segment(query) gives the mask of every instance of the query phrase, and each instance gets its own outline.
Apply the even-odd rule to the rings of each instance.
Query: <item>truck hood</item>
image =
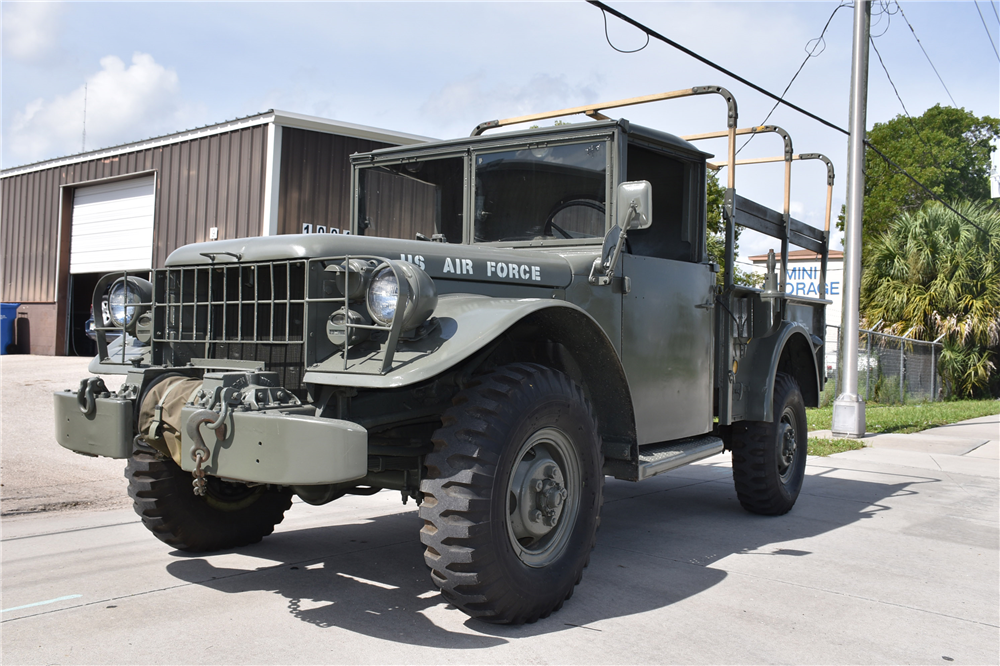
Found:
[[[202,265],[223,265],[342,256],[346,255],[371,256],[407,261],[420,267],[433,278],[524,284],[560,288],[567,287],[572,279],[571,263],[559,255],[528,248],[523,250],[337,234],[302,234],[227,240],[192,244],[179,248],[170,254],[166,262],[167,267]]]

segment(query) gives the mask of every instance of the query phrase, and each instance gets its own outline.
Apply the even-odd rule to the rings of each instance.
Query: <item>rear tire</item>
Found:
[[[580,387],[563,373],[535,364],[518,363],[502,367],[458,394],[442,418],[443,426],[433,435],[434,451],[425,458],[427,474],[420,487],[425,497],[419,512],[425,523],[420,535],[432,577],[447,600],[471,616],[493,623],[518,624],[533,622],[559,609],[580,581],[596,539],[603,490],[602,454],[596,421]]]
[[[738,499],[745,510],[762,515],[783,515],[793,507],[800,492],[804,477],[808,443],[805,407],[801,392],[795,379],[785,373],[779,373],[775,377],[773,399],[774,422],[741,422],[733,425],[732,448],[732,468]]]
[[[292,494],[290,489],[232,483],[208,476],[207,495],[199,497],[193,493],[192,474],[183,471],[173,460],[137,449],[129,460],[125,472],[135,510],[146,527],[161,541],[182,551],[203,552],[227,549],[255,543],[273,532],[274,526],[282,521],[284,513],[291,505]]]

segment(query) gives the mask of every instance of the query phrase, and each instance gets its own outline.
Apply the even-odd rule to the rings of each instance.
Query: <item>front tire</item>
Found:
[[[580,581],[596,539],[603,485],[601,442],[593,413],[579,386],[561,372],[533,364],[519,363],[502,367],[458,394],[442,418],[443,426],[433,435],[434,451],[426,457],[427,478],[422,481],[421,536],[432,578],[448,601],[470,615],[492,623],[517,624],[535,621],[559,609]]]
[[[786,373],[778,373],[775,378],[773,397],[774,422],[741,422],[733,425],[732,449],[732,468],[738,499],[745,510],[762,515],[782,515],[791,510],[801,490],[807,457],[808,435],[804,402],[797,381]]]
[[[208,476],[207,495],[200,497],[193,494],[192,475],[182,470],[173,460],[154,453],[136,450],[128,462],[125,472],[135,510],[146,527],[161,541],[182,551],[203,552],[227,549],[256,543],[273,532],[274,526],[282,521],[284,513],[291,505],[292,493],[288,489],[232,483]]]

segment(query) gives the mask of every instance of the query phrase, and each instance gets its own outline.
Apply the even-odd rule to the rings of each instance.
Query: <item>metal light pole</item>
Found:
[[[853,50],[850,103],[847,205],[845,231],[844,284],[841,333],[842,351],[840,366],[842,393],[834,400],[832,426],[833,433],[850,437],[861,437],[866,433],[865,404],[858,394],[858,358],[862,223],[865,179],[863,168],[865,146],[869,40],[871,5],[869,1],[855,0],[853,32]]]

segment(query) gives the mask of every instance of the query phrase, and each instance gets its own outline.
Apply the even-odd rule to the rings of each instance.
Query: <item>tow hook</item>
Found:
[[[221,391],[220,400],[220,413],[209,409],[202,409],[195,412],[188,421],[186,427],[186,433],[193,443],[191,454],[196,466],[193,472],[193,491],[196,496],[205,496],[207,483],[203,466],[208,463],[211,453],[201,436],[199,428],[203,423],[210,429],[215,431],[217,439],[221,441],[225,439],[226,433],[225,421],[230,411],[232,401],[239,402],[239,393],[230,388],[226,388]]]
[[[80,411],[86,416],[90,416],[94,412],[96,407],[95,398],[95,393],[99,395],[104,394],[104,396],[109,395],[109,390],[101,377],[92,377],[81,380],[77,395],[77,399]]]

